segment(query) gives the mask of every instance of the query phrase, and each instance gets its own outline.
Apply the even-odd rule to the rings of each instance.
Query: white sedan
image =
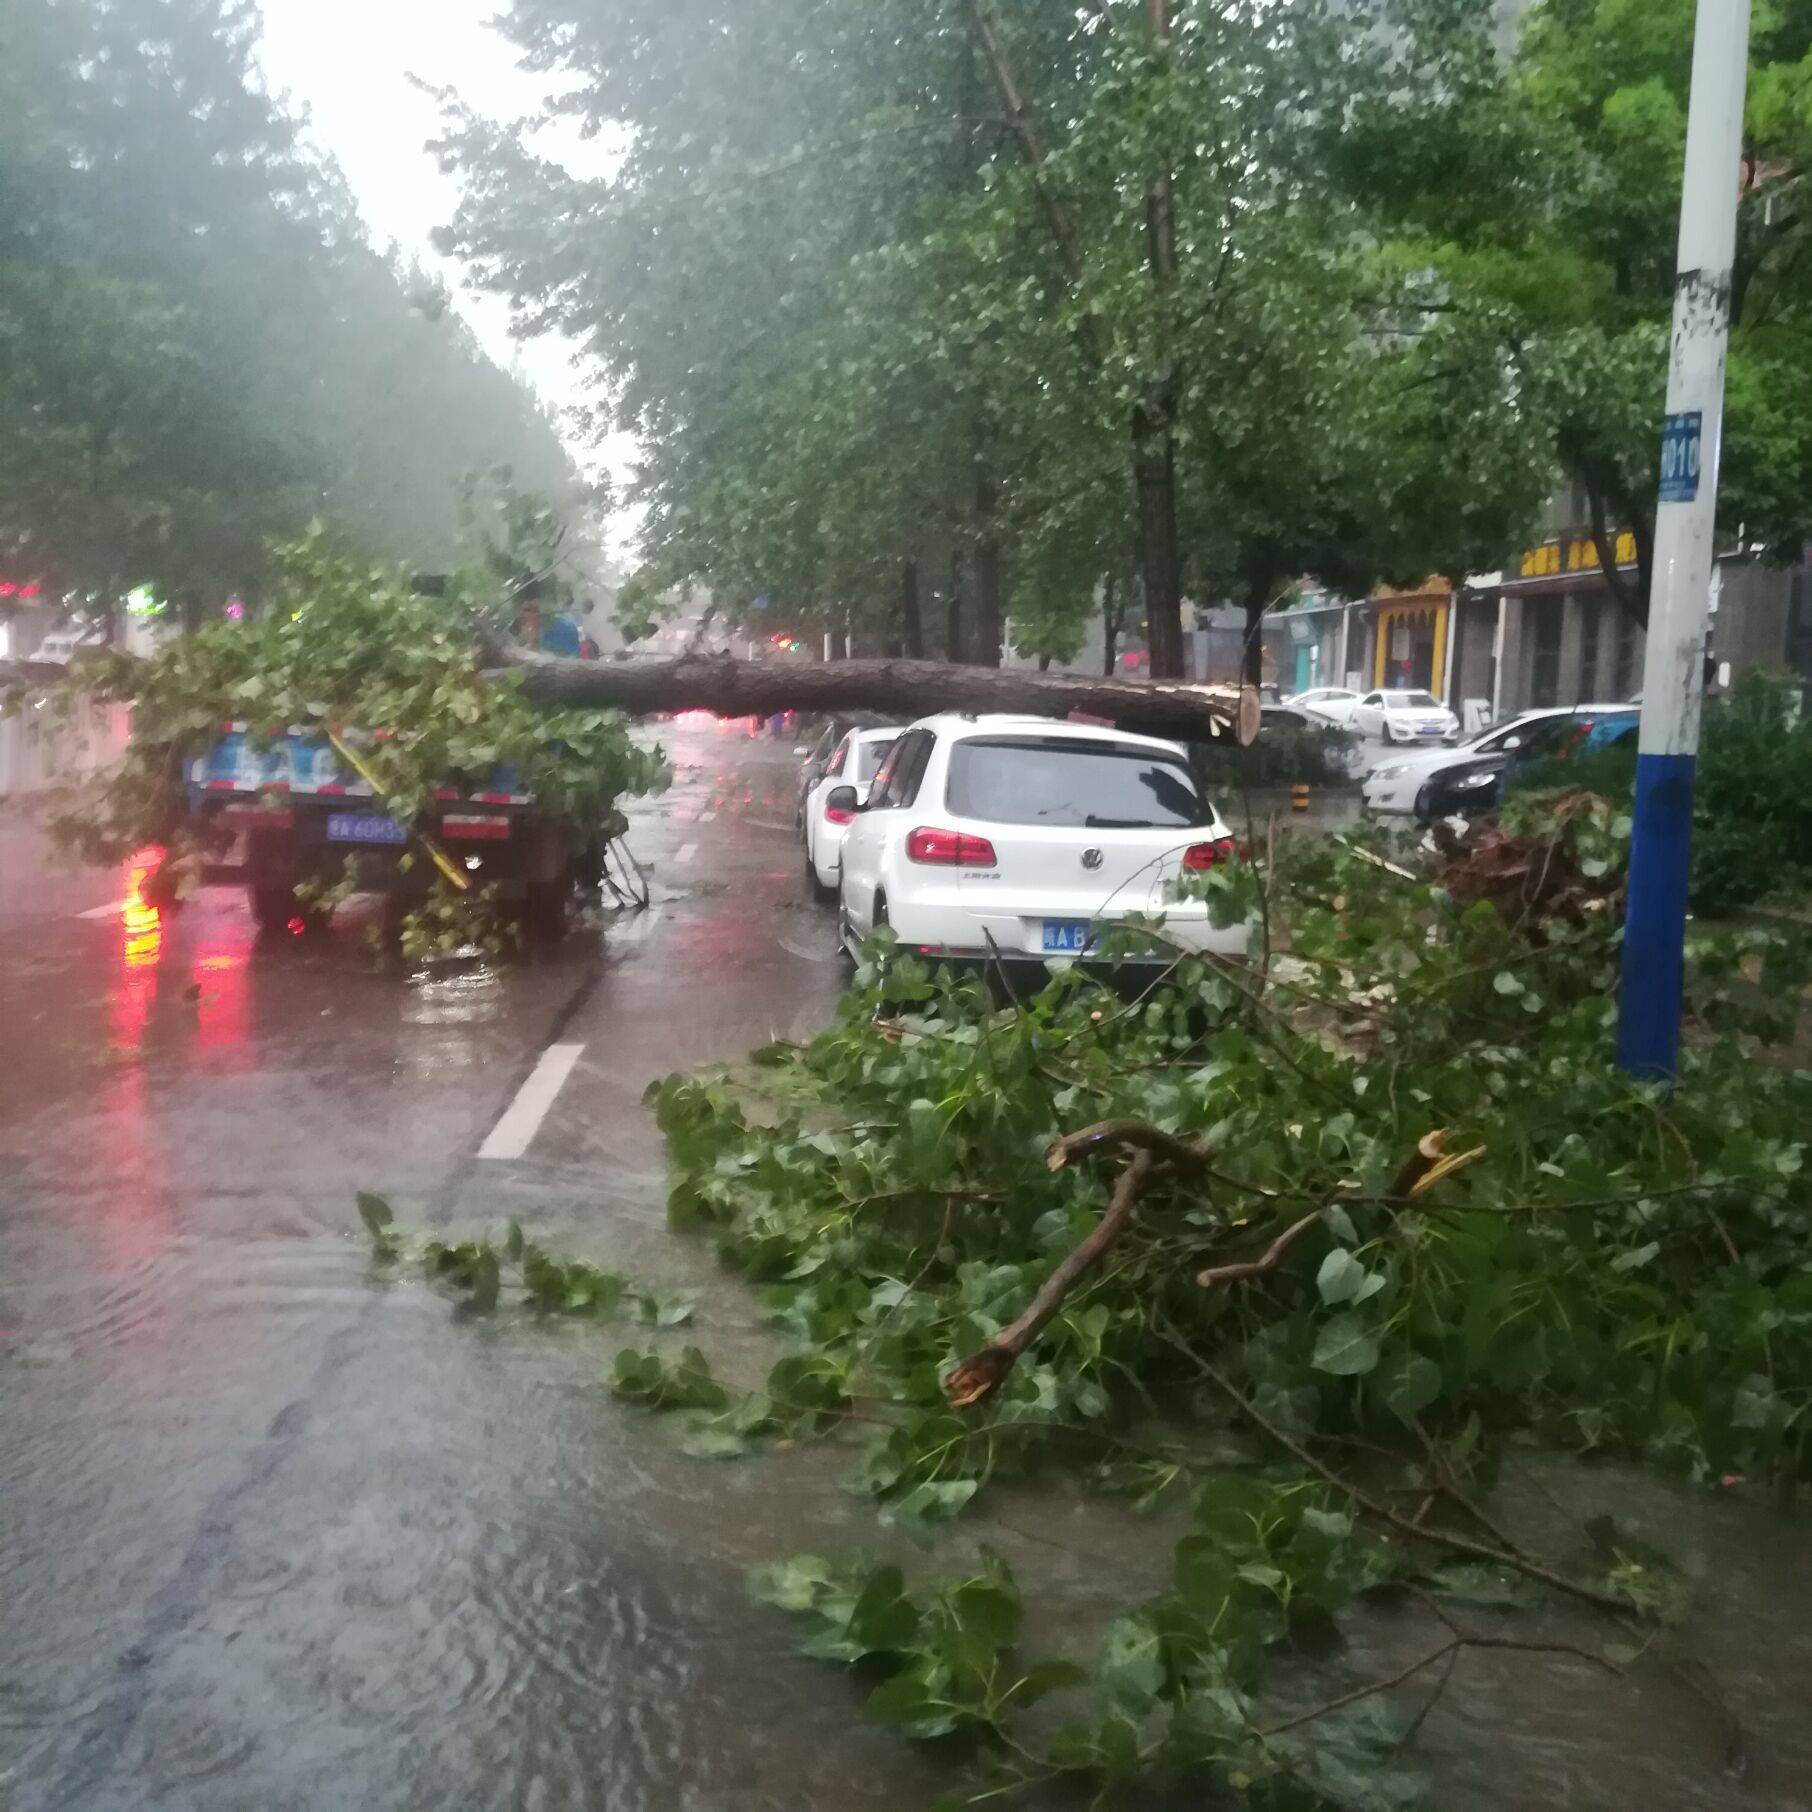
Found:
[[[1181,880],[1238,860],[1237,844],[1218,815],[1197,791],[1183,749],[1174,743],[1047,719],[948,715],[928,718],[906,730],[884,764],[843,843],[840,910],[845,940],[853,946],[879,926],[890,925],[902,945],[924,955],[982,962],[994,955],[1022,963],[1083,957],[1103,929],[1134,916],[1163,918],[1166,939],[1192,949],[1244,955],[1251,942],[1247,924],[1216,929],[1202,898],[1177,898]]]
[[[1363,696],[1354,708],[1350,722],[1355,732],[1390,743],[1433,745],[1458,735],[1458,719],[1427,690],[1406,690],[1377,690]]]
[[[902,733],[898,727],[849,730],[834,749],[823,775],[805,796],[802,829],[808,873],[819,896],[826,899],[836,896],[844,839],[884,759]],[[839,789],[854,793],[854,801],[840,798],[833,806],[829,796]]]
[[[1282,701],[1285,706],[1342,728],[1351,727],[1353,713],[1361,695],[1347,688],[1324,687],[1310,689],[1296,694]]]

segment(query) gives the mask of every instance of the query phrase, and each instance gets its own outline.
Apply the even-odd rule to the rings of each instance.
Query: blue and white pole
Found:
[[[1671,1079],[1677,1071],[1683,991],[1683,958],[1693,805],[1721,454],[1725,381],[1747,78],[1751,0],[1698,0],[1651,602],[1646,653],[1620,1008],[1618,1062],[1639,1079]]]

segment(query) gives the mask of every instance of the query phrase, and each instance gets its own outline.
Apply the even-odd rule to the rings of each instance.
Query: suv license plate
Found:
[[[1043,951],[1048,954],[1080,955],[1086,953],[1090,942],[1088,921],[1045,921],[1043,925]]]

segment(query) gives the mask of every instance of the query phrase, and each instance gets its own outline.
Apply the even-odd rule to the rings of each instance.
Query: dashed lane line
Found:
[[[479,1150],[480,1160],[507,1161],[524,1157],[550,1109],[585,1048],[583,1044],[558,1044],[549,1046]]]

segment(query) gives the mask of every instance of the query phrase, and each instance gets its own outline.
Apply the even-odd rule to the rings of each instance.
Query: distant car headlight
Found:
[[[1453,784],[1457,790],[1477,789],[1489,785],[1499,777],[1493,772],[1486,771],[1459,778]]]

